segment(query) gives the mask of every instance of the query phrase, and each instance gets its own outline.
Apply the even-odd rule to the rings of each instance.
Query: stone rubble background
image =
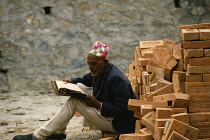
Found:
[[[179,0],[181,8],[175,6],[174,0],[114,0],[116,1],[108,0],[70,0],[4,0],[0,0],[0,140],[9,140],[16,134],[26,134],[31,133],[54,115],[63,105],[67,97],[59,97],[54,95],[50,81],[53,80],[71,78],[83,75],[88,72],[86,61],[87,54],[93,44],[97,41],[99,41],[110,46],[109,60],[120,68],[124,73],[128,72],[128,66],[134,59],[134,48],[139,45],[139,41],[154,40],[162,40],[165,38],[179,42],[178,26],[205,23],[210,23],[210,0]],[[85,129],[82,133],[82,117],[74,117],[67,128],[68,138],[83,139],[98,139],[100,135],[99,131]],[[45,13],[44,8],[50,8],[50,13]]]

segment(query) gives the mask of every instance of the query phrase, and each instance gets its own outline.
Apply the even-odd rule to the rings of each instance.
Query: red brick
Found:
[[[207,41],[197,41],[187,42],[183,42],[183,48],[186,49],[197,49],[206,48],[210,48],[210,40],[205,40]]]
[[[189,126],[184,136],[189,139],[192,140],[197,140],[199,129],[191,126]]]
[[[163,101],[163,95],[158,95],[153,97],[153,101]]]
[[[136,79],[138,84],[141,84],[142,82],[142,78],[140,77],[135,77],[138,79]]]
[[[204,55],[205,57],[209,57],[210,55],[210,49],[204,49]]]
[[[186,73],[181,71],[173,71],[172,82],[173,84],[173,88],[175,93],[184,93],[185,91],[185,85],[186,77]]]
[[[164,67],[164,78],[169,81],[173,80],[172,79],[172,76],[173,72],[178,64],[178,62],[174,59],[175,60],[171,60],[167,61]]]
[[[141,77],[141,71],[137,70],[134,70],[133,73],[135,76],[140,77]]]
[[[209,112],[210,110],[210,82],[186,82],[185,85],[185,93],[190,95],[190,101],[189,108],[189,112]]]
[[[184,70],[187,70],[187,66],[189,63],[189,58],[185,56],[184,55],[184,60],[183,58],[184,64]]]
[[[153,48],[153,54],[154,58],[156,61],[158,65],[163,65],[165,60],[166,60],[166,58],[167,56],[172,54],[172,49],[168,48]]]
[[[150,73],[154,72],[154,70],[156,66],[151,65],[147,65],[146,67],[146,71]]]
[[[172,83],[164,79],[160,78],[157,82],[157,86],[155,87],[155,91],[156,91]]]
[[[140,129],[138,133],[140,133],[148,135],[153,135],[153,132],[148,128],[144,128]]]
[[[142,73],[142,77],[143,85],[148,86],[149,84],[149,73],[147,71],[143,71]]]
[[[172,113],[172,109],[170,108],[156,108],[156,112],[155,117],[157,119],[167,119],[171,118]]]
[[[137,58],[137,64],[141,66],[145,66],[148,65],[148,60],[151,58]]]
[[[150,87],[152,84],[156,84],[157,86],[157,76],[155,72],[153,71],[149,76],[149,81]]]
[[[152,109],[161,108],[168,108],[168,102],[166,101],[153,101],[152,104]]]
[[[209,139],[210,137],[210,126],[209,128],[210,120],[210,112],[205,112],[207,113],[202,112],[204,113],[191,113],[187,114],[189,115],[189,122],[190,126],[200,129],[199,130],[197,138],[200,139],[206,139],[204,138]]]
[[[200,40],[210,40],[210,29],[199,29],[200,35]]]
[[[163,68],[164,72],[164,78],[169,81],[171,81],[172,77],[173,70],[171,70],[167,68]],[[175,67],[174,66],[174,68],[175,68]]]
[[[180,134],[183,135],[184,135],[186,131],[189,126],[189,125],[175,119],[172,119],[168,127],[168,129],[167,129],[165,134],[162,138],[162,140],[168,140],[168,139],[172,133],[174,131],[175,131]]]
[[[166,101],[172,101],[171,107],[174,108],[188,108],[190,99],[190,96],[188,94],[176,93],[170,93],[172,94],[167,94],[163,95],[163,100]]]
[[[182,56],[181,58],[178,62],[178,66],[177,64],[175,71],[184,71],[184,64],[183,60],[184,58]]]
[[[140,119],[142,118],[141,112],[139,111],[135,111],[134,113],[134,117]]]
[[[120,135],[119,140],[153,140],[153,139],[152,135],[148,135],[139,133],[131,133],[129,134],[124,134]]]
[[[203,74],[190,74],[186,73],[186,82],[202,82],[203,80]]]
[[[136,76],[131,76],[133,77],[129,77],[129,79],[133,86],[134,84],[134,86],[138,85]]]
[[[115,140],[115,138],[113,137],[108,137],[99,139],[100,140]]]
[[[200,24],[196,24],[188,25],[179,26],[179,31],[181,31],[181,29],[209,29],[210,27],[210,23],[204,23]]]
[[[203,81],[206,82],[210,82],[210,74],[203,74]]]
[[[190,58],[191,57],[203,57],[204,55],[204,49],[184,49],[184,54],[185,56]]]
[[[157,83],[153,84],[150,84],[150,92],[154,92],[157,85]]]
[[[148,128],[153,132],[154,132],[155,127],[154,129],[155,125],[155,114],[157,114],[153,111],[154,112],[150,112],[143,116],[141,120],[141,123]]]
[[[169,94],[164,94],[163,96],[163,100],[166,101],[172,101],[176,99],[190,99],[190,95],[186,94],[178,93],[171,93]]]
[[[196,29],[182,29],[181,32],[183,42],[184,41],[199,40],[200,38],[200,32]]]
[[[179,63],[175,60],[177,59],[172,55],[169,55],[169,56],[166,61],[163,67],[169,69],[170,71],[173,67],[174,69],[174,65],[175,66]]]
[[[161,140],[161,139],[163,135],[164,127],[158,127],[156,132],[155,133],[155,140]]]
[[[162,68],[156,67],[154,71],[156,75],[157,79],[161,79],[159,78],[164,79],[164,73]]]
[[[168,94],[169,93],[173,93],[174,92],[173,89],[173,84],[172,83],[168,85],[152,93],[147,96],[147,100],[149,101],[153,101],[153,97],[159,95]]]
[[[190,74],[194,74],[192,73],[197,74],[202,74],[209,73],[210,71],[210,66],[192,66],[188,65],[187,68],[187,72]]]
[[[186,113],[178,113],[180,114],[175,114],[171,115],[171,118],[174,119],[178,120],[184,123],[189,124],[188,114]]]
[[[180,134],[175,131],[173,131],[167,140],[191,140],[189,139],[184,136]]]
[[[208,23],[204,23],[202,24],[197,24],[189,25],[179,26],[180,40],[181,43],[182,41],[181,34],[181,30],[184,29],[209,29],[210,27],[209,28],[210,24]]]
[[[141,53],[143,58],[153,58],[153,53],[152,49],[141,49]]]
[[[179,99],[175,99],[172,103],[171,107],[174,108],[188,108],[189,106],[190,100],[188,99],[181,99],[177,98]]]
[[[172,114],[186,113],[187,113],[187,108],[172,108]]]
[[[101,135],[102,139],[99,140],[114,140],[115,138],[116,136],[117,138],[117,134],[115,133],[113,133],[105,131],[101,131]]]
[[[210,112],[210,101],[190,101],[189,110],[190,113],[205,112]],[[208,96],[209,98],[209,95],[200,95],[203,96]]]
[[[142,56],[141,55],[140,48],[141,50],[140,46],[136,46],[135,49],[135,54],[136,58],[141,58]]]
[[[191,95],[193,93],[199,94],[202,93],[210,93],[210,82],[186,82],[185,85],[185,93]]]
[[[146,105],[151,104],[151,102],[139,100],[137,99],[129,99],[128,104],[128,109],[132,111],[140,111],[140,106],[142,105]]]
[[[135,133],[138,133],[141,128],[142,130],[142,127],[141,120],[136,120],[135,127]]]
[[[139,45],[140,43],[140,48],[153,48],[157,45],[163,45],[163,40],[156,40],[152,41],[140,41],[140,42]]]
[[[192,66],[209,66],[210,64],[210,57],[202,57],[200,58],[189,58],[189,65]]]
[[[141,118],[142,117],[148,113],[152,111],[153,111],[152,106],[153,105],[141,105],[140,110],[141,114]]]
[[[176,42],[172,40],[166,39],[163,40],[163,45],[169,44],[173,45],[177,43]]]
[[[182,54],[182,50],[180,42],[179,44],[177,44],[173,45],[173,54],[176,55],[181,56]]]
[[[155,122],[155,126],[158,127],[164,127],[166,122],[168,119],[156,119]]]

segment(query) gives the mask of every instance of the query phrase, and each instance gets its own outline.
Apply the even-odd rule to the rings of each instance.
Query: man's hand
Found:
[[[66,80],[61,80],[65,83],[72,83],[72,81],[68,79],[64,79]]]
[[[100,109],[101,105],[101,102],[97,100],[94,96],[86,95],[85,102],[87,106],[92,107],[99,109]]]

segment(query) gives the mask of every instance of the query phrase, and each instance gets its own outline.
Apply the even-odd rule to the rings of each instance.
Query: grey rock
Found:
[[[26,113],[20,112],[16,112],[11,114],[15,115],[26,115]]]
[[[193,7],[192,12],[191,12],[193,15],[200,16],[204,14],[206,10],[204,10],[206,9],[201,6],[196,6],[198,7]]]

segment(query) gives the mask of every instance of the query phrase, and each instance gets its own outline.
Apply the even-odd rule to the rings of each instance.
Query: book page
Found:
[[[61,88],[66,88],[73,91],[84,93],[82,89],[79,87],[78,86],[78,85],[71,83],[65,83],[62,81],[55,81],[59,90]]]

